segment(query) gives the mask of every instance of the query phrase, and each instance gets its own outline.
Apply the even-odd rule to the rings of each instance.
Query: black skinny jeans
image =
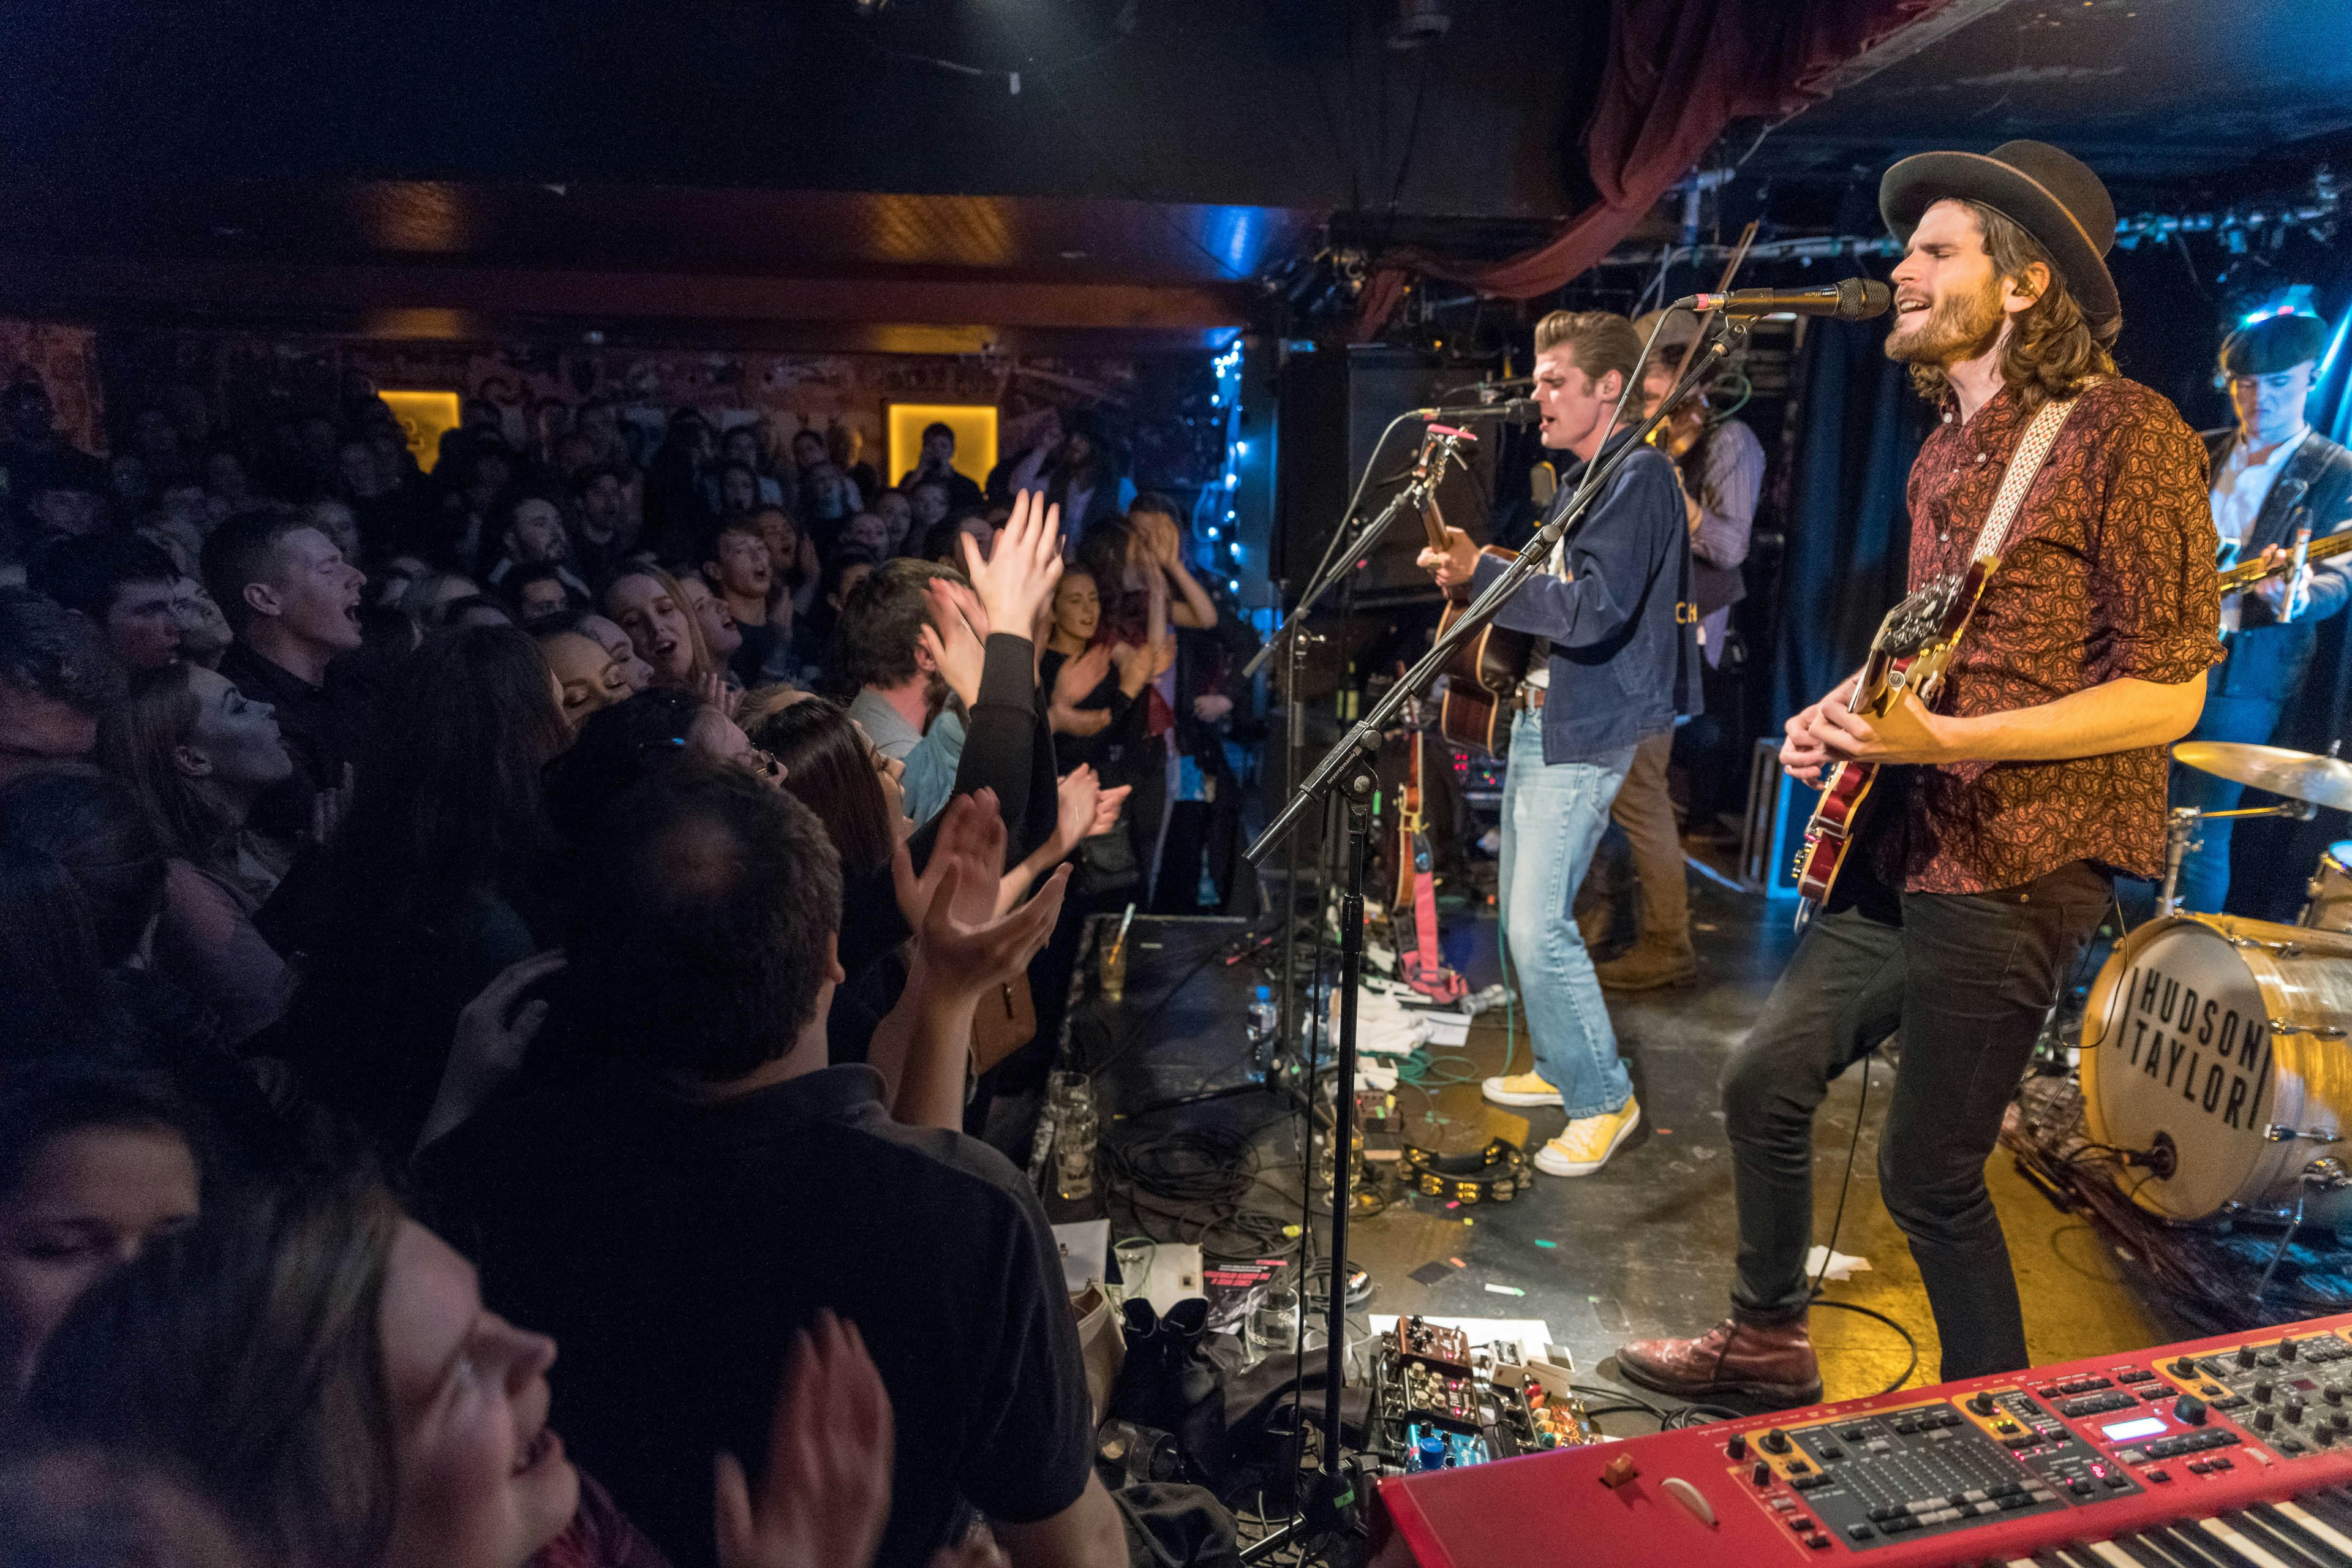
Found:
[[[2001,1228],[1983,1178],[2004,1114],[2059,986],[2108,905],[2109,876],[2089,862],[2074,862],[2022,887],[1979,895],[1893,894],[1867,883],[1866,844],[1858,844],[1844,876],[1864,882],[1861,900],[1840,900],[1811,924],[1753,1028],[1727,1062],[1721,1089],[1734,1161],[1739,1239],[1734,1315],[1757,1324],[1801,1319],[1810,1293],[1804,1265],[1812,1237],[1812,1117],[1833,1078],[1899,1029],[1902,1055],[1880,1144],[1880,1188],[1889,1212],[1907,1237],[1937,1321],[1946,1381],[2028,1366],[2019,1299]]]

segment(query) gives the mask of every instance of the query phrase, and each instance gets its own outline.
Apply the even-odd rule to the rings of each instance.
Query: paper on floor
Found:
[[[1810,1251],[1803,1269],[1808,1278],[1821,1278],[1832,1281],[1848,1281],[1855,1272],[1872,1270],[1872,1265],[1866,1258],[1833,1252],[1817,1244]],[[1822,1273],[1825,1257],[1828,1264],[1827,1272]]]

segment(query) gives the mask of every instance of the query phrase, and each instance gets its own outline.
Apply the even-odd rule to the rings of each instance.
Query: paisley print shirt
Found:
[[[2221,661],[2216,544],[2203,447],[2166,398],[2139,384],[2111,376],[2086,386],[2013,521],[2004,551],[1947,676],[1937,711],[1972,717],[2038,705],[2124,677],[2178,685]],[[2154,745],[2068,761],[1976,763],[1909,769],[1900,887],[1918,892],[1978,893],[2017,887],[2077,859],[2147,878],[2162,874],[2167,803],[2168,748]],[[1908,479],[1911,586],[1965,570],[2009,459],[2028,421],[2012,389],[2005,389],[1964,425],[1950,409],[1927,439]]]

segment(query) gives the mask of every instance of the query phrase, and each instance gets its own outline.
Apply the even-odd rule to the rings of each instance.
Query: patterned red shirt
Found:
[[[2012,524],[2002,563],[1990,580],[1948,675],[1937,711],[1969,718],[2042,704],[2123,677],[2178,685],[2221,660],[2216,545],[2203,446],[2162,395],[2129,381],[2111,376],[2085,387]],[[2147,878],[2162,873],[2168,750],[2156,745],[2068,761],[1979,763],[1910,769],[1903,886],[1916,892],[1975,893],[2016,887],[2081,858]],[[1908,479],[1911,585],[1963,571],[2026,421],[2013,391],[2005,389],[1964,424],[1949,411],[1926,441]]]

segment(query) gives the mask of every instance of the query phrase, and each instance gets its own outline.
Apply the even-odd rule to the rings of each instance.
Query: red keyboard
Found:
[[[1993,1563],[2026,1568],[2352,1568],[2352,1314],[2247,1336],[2211,1339],[1486,1464],[1388,1478],[1377,1487],[1380,1568],[1532,1568],[1572,1564],[1630,1568],[1837,1562],[1887,1568]]]

